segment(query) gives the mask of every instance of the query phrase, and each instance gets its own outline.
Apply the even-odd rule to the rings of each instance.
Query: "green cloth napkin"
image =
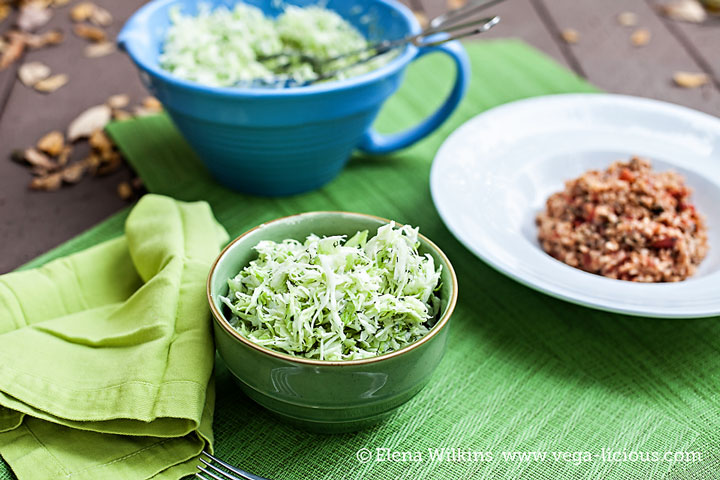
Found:
[[[51,262],[40,268],[0,275],[0,452],[21,479],[175,479],[192,472],[195,465],[192,461],[212,439],[211,424],[214,406],[213,365],[214,351],[204,286],[209,267],[228,238],[205,202],[188,204],[154,194],[143,197],[127,218],[125,235]]]
[[[494,41],[467,45],[474,72],[468,95],[452,118],[435,134],[412,147],[387,158],[355,157],[337,179],[318,191],[288,198],[257,198],[228,191],[214,183],[167,119],[161,116],[114,124],[110,131],[150,190],[187,200],[207,199],[219,221],[235,236],[265,220],[303,211],[337,209],[370,213],[417,225],[447,253],[458,274],[461,295],[451,322],[447,353],[428,386],[387,422],[359,433],[328,436],[309,434],[286,425],[243,395],[220,364],[216,368],[217,399],[214,426],[216,454],[252,472],[275,480],[326,479],[330,480],[471,479],[712,480],[720,470],[720,323],[718,319],[670,320],[635,318],[589,310],[542,295],[500,275],[463,248],[444,227],[432,203],[427,179],[434,154],[447,135],[469,118],[496,105],[531,96],[569,92],[593,92],[597,90],[530,47],[516,41]],[[377,126],[386,131],[414,124],[441,101],[439,92],[449,89],[453,65],[441,56],[429,56],[412,65],[402,88],[386,105]],[[556,460],[552,452],[587,452],[600,456],[603,449],[617,451],[698,451],[703,454],[701,462],[580,461]],[[120,234],[124,212],[31,263],[35,265]],[[361,448],[424,452],[424,461],[358,462],[356,452]],[[493,453],[490,461],[428,461],[427,449],[444,447]],[[504,459],[503,452],[548,452],[545,459]]]

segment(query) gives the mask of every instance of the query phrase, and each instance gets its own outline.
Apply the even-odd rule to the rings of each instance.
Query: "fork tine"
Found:
[[[241,480],[236,477],[227,477],[223,478],[218,476],[206,469],[201,466],[198,465],[197,468],[202,472],[213,478],[211,479],[218,480]],[[221,474],[225,473],[219,470],[218,470]],[[200,477],[203,478],[205,477]]]
[[[215,466],[209,462],[201,458],[200,457],[200,461],[212,470],[223,476],[221,478],[216,476],[216,475],[200,466],[197,468],[204,471],[215,479],[218,480],[249,480],[248,477],[243,476],[237,477]]]
[[[205,451],[201,452],[213,462],[218,464],[233,473],[239,476],[240,478],[235,480],[269,480],[265,478],[255,475],[249,473],[239,469],[217,458]],[[205,461],[201,456],[200,460],[207,465],[216,470],[221,471],[216,467]],[[225,472],[221,472],[223,473],[231,478],[231,479],[235,478]]]

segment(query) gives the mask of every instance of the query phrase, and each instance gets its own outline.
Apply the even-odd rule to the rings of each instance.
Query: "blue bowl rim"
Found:
[[[197,82],[186,80],[176,76],[160,67],[141,60],[135,52],[130,32],[135,28],[134,24],[155,11],[177,2],[177,0],[152,0],[134,13],[127,21],[118,35],[117,42],[120,46],[140,69],[165,82],[175,86],[192,90],[198,93],[228,97],[299,97],[322,93],[347,90],[368,84],[395,73],[406,66],[417,54],[419,48],[409,43],[402,53],[383,66],[369,72],[346,79],[316,84],[303,87],[283,88],[248,87],[221,87],[207,86]],[[398,12],[409,25],[411,34],[418,34],[421,30],[418,21],[409,9],[404,5],[394,0],[372,0],[377,3],[384,4]],[[238,4],[244,0],[237,0]]]

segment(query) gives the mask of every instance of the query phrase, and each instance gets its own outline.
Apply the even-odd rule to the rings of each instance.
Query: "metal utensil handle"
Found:
[[[485,32],[492,28],[500,22],[500,16],[486,18],[476,21],[474,21],[452,27],[440,33],[446,33],[470,27],[482,23],[478,28],[430,41],[414,43],[417,47],[434,47],[450,41]],[[392,49],[397,47],[397,45],[383,50],[377,48],[372,54],[349,65],[319,74],[316,78],[305,83],[307,85],[333,77],[339,73],[349,69],[368,62]]]
[[[399,39],[388,41],[382,41],[359,50],[342,54],[325,60],[321,64],[326,65],[347,57],[372,52],[369,56],[359,60],[350,65],[328,72],[334,74],[356,65],[364,63],[403,45],[411,43],[417,46],[432,46],[439,45],[448,41],[465,37],[487,31],[496,25],[500,21],[500,17],[495,16],[474,20],[439,30],[429,29],[423,30],[422,32]],[[441,33],[450,33],[476,26],[480,25],[478,28],[447,37],[447,38],[431,42],[423,42],[422,40],[430,35]],[[325,73],[315,81],[324,79],[330,77]]]
[[[432,19],[429,23],[429,29],[438,29],[445,25],[451,24],[470,14],[478,12],[484,9],[500,3],[505,0],[477,0],[479,1],[470,2],[459,8],[451,10]]]

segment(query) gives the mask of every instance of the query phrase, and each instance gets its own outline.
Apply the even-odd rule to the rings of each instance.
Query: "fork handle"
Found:
[[[372,127],[366,131],[358,147],[362,151],[372,154],[384,154],[407,147],[428,135],[438,128],[454,111],[462,99],[467,89],[471,74],[470,64],[465,50],[459,42],[454,41],[441,44],[432,44],[418,48],[418,53],[414,60],[428,54],[437,52],[446,54],[452,58],[456,67],[456,74],[455,83],[450,93],[441,107],[420,123],[406,131],[392,134],[380,134]]]

